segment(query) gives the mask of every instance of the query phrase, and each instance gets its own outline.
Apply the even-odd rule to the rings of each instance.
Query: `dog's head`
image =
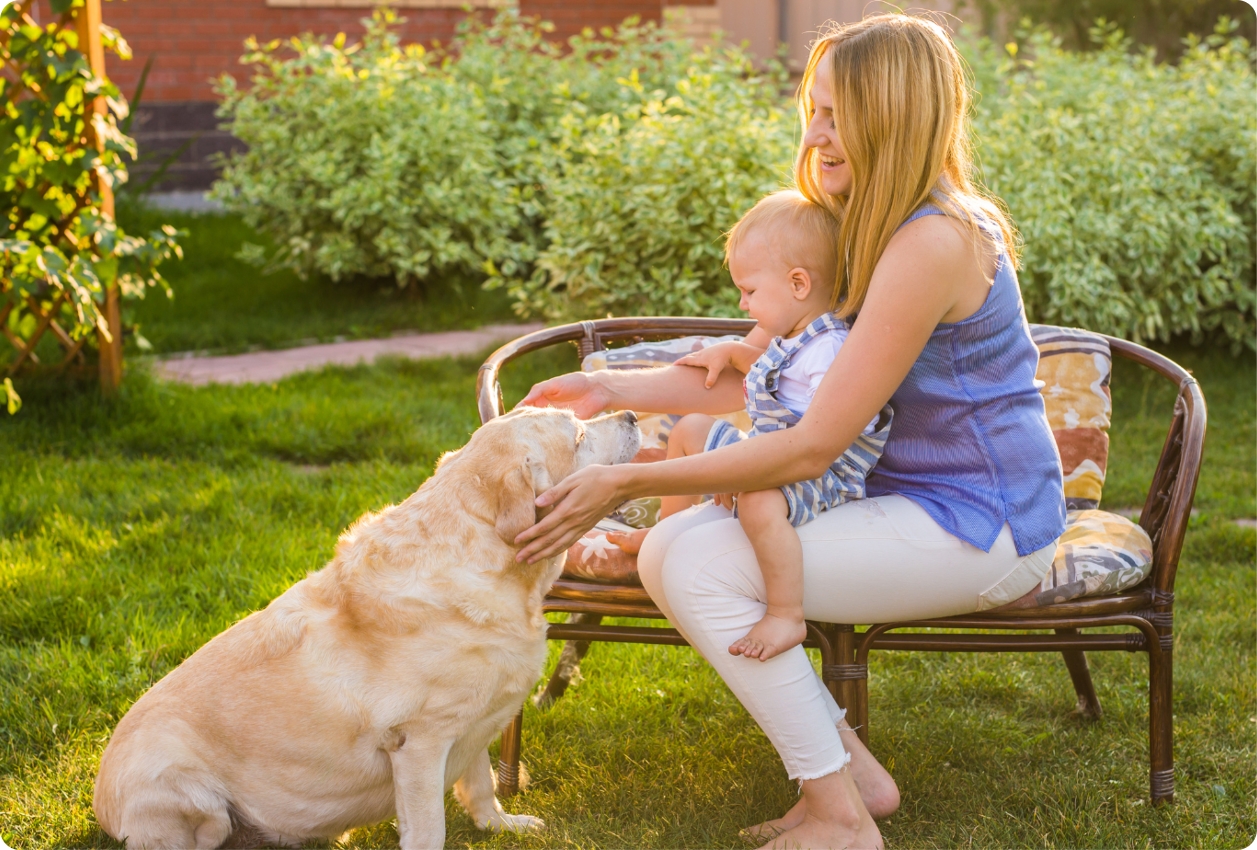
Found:
[[[583,422],[569,411],[551,408],[520,408],[483,425],[460,454],[475,459],[478,477],[497,499],[495,529],[502,539],[512,546],[516,536],[536,522],[540,516],[535,504],[535,497],[578,469],[591,464],[616,464],[630,461],[640,448],[641,437],[634,414],[629,411],[610,414]]]

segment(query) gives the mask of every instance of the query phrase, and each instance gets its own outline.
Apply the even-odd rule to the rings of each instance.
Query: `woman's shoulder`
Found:
[[[919,272],[923,284],[928,281],[934,285],[948,277],[967,278],[977,269],[974,240],[964,224],[950,216],[941,214],[922,216],[908,222],[892,236],[878,265],[886,265],[900,271]]]
[[[913,215],[895,232],[887,246],[887,252],[894,250],[904,250],[904,246],[910,246],[911,250],[940,258],[967,253],[973,245],[969,230],[962,221],[932,206]]]
[[[977,238],[964,222],[950,214],[927,214],[911,219],[894,234],[884,251],[878,270],[901,278],[922,289],[927,287],[940,294],[939,289],[948,294],[950,303],[941,321],[948,323],[959,321],[980,309],[994,280],[1000,256],[998,247],[986,239]]]

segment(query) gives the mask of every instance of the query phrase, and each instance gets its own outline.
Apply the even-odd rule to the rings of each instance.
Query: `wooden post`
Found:
[[[98,329],[99,355],[99,375],[102,392],[108,396],[115,394],[120,384],[122,375],[122,329],[117,285],[107,287],[102,309],[108,333]],[[79,39],[79,48],[88,58],[93,75],[100,78],[105,76],[104,52],[100,32],[101,22],[101,0],[84,0],[84,5],[76,11],[76,27]],[[97,137],[93,118],[107,115],[107,106],[102,96],[85,103],[84,111],[86,144],[103,152],[103,140]],[[112,189],[97,171],[94,181],[100,197],[102,214],[113,220],[115,210]]]

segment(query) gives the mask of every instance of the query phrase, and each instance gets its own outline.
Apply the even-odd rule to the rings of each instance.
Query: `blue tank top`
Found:
[[[1061,464],[1036,378],[1039,351],[1032,340],[1015,273],[997,227],[983,225],[999,247],[996,275],[982,308],[959,322],[938,324],[912,368],[889,401],[895,418],[881,458],[867,480],[868,496],[899,494],[920,505],[945,531],[987,552],[1007,522],[1020,555],[1027,555],[1052,543],[1064,531],[1065,515]],[[934,205],[923,206],[903,223],[928,215],[946,214]]]

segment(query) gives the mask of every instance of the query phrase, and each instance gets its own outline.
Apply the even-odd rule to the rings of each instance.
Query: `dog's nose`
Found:
[[[630,410],[626,410],[624,413],[625,417],[630,424],[636,425],[638,421],[638,418],[634,412]]]

